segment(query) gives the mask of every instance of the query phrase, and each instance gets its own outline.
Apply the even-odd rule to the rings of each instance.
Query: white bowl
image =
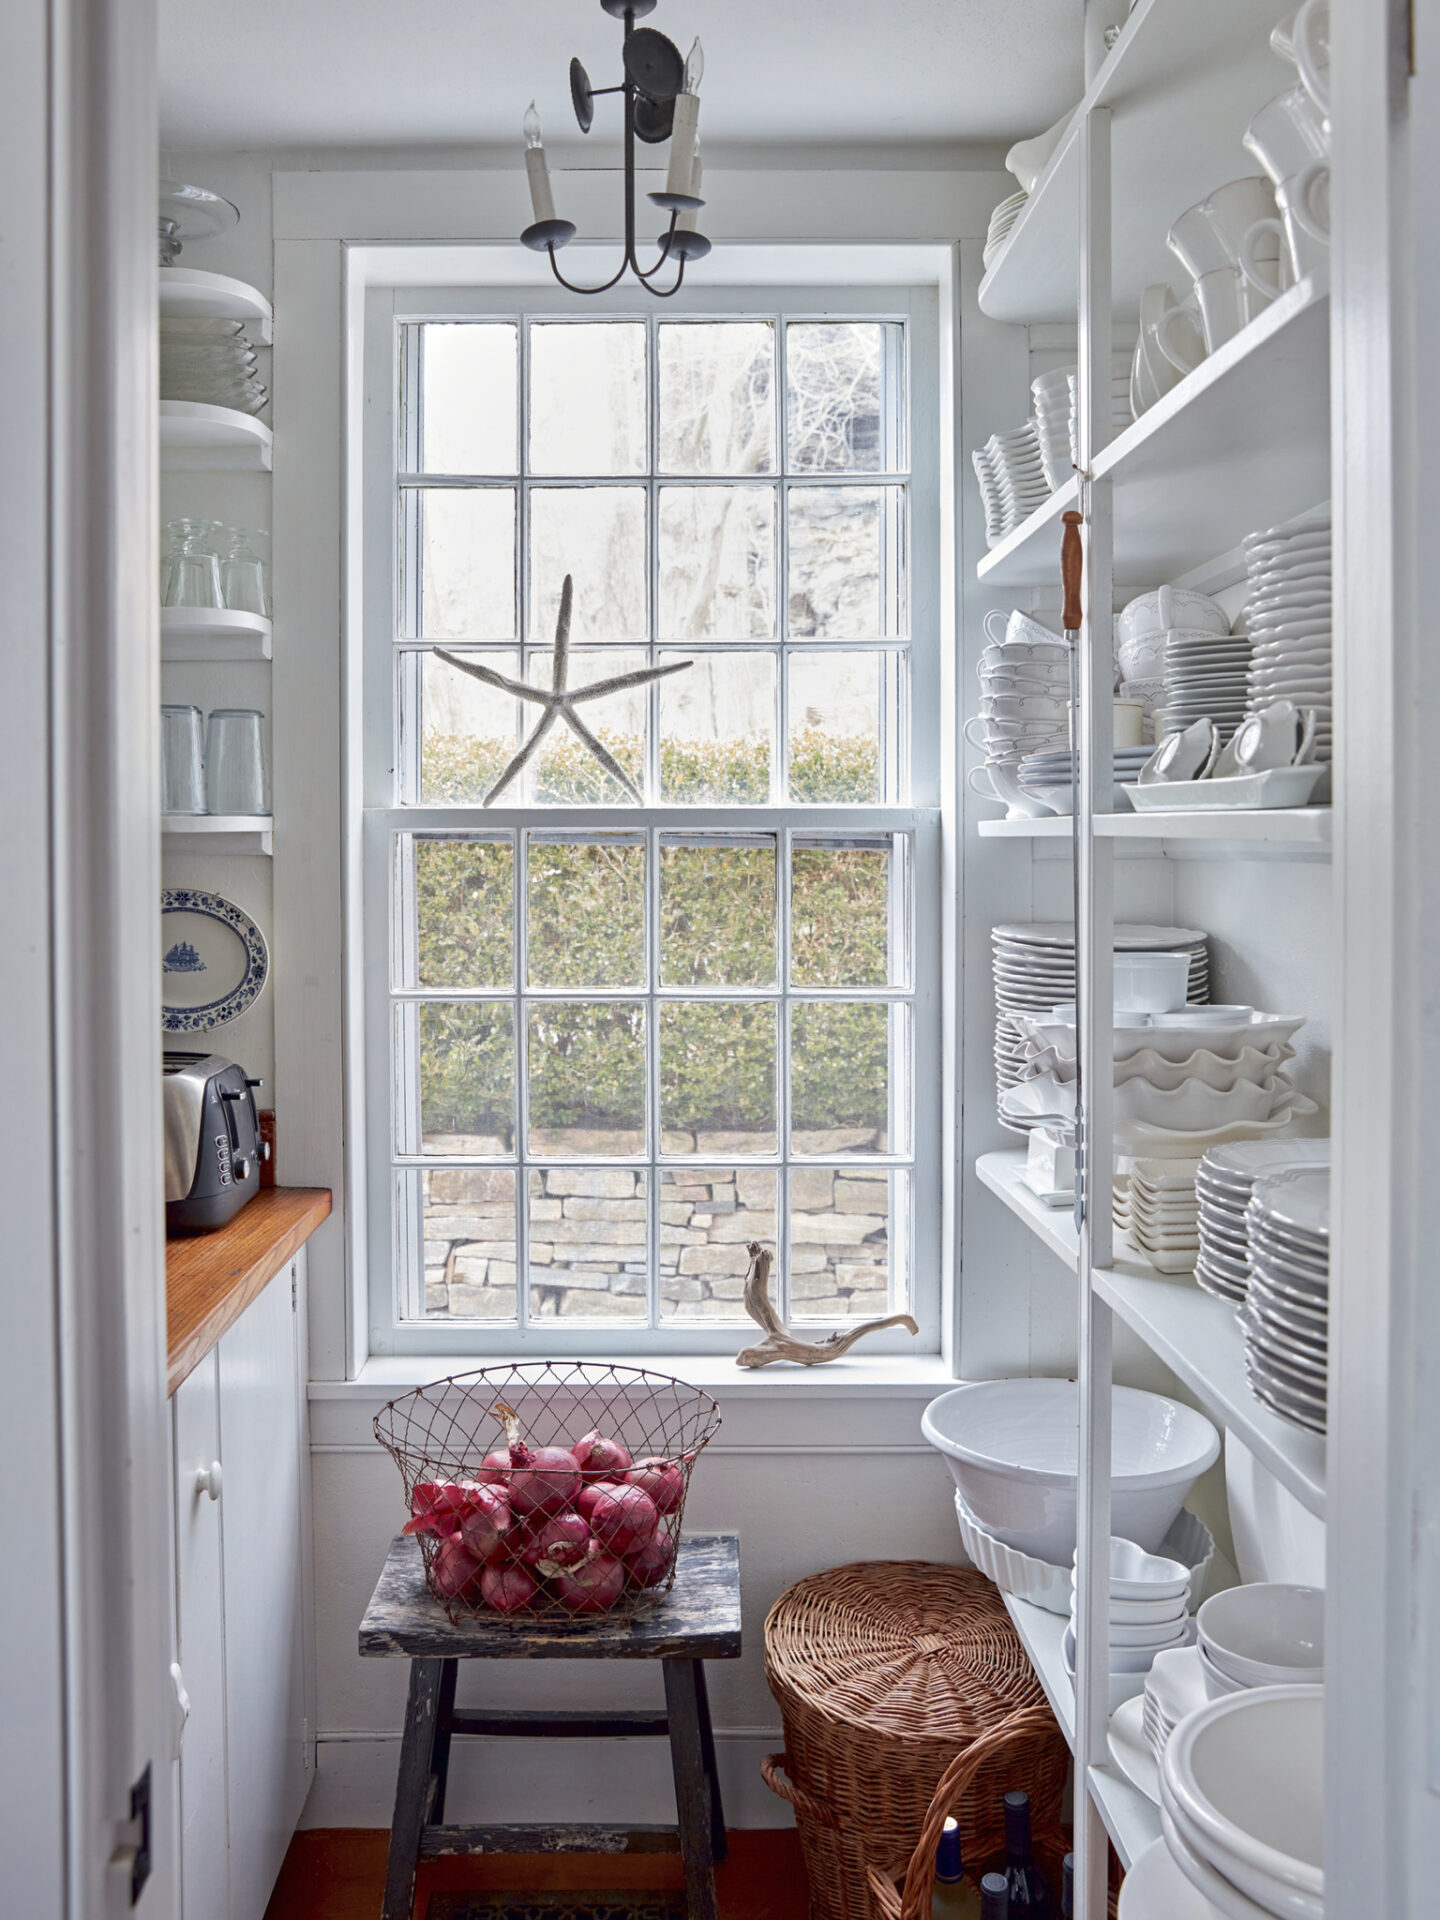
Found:
[[[1214,1700],[1247,1690],[1245,1684],[1224,1673],[1216,1667],[1197,1637],[1197,1651],[1207,1700]]]
[[[1162,1621],[1182,1619],[1187,1609],[1188,1594],[1176,1596],[1166,1595],[1153,1600],[1138,1600],[1116,1599],[1112,1594],[1109,1607],[1109,1618],[1112,1626],[1157,1624]]]
[[[969,1383],[941,1395],[925,1409],[921,1431],[943,1454],[973,1516],[1003,1542],[1053,1564],[1068,1559],[1075,1549],[1078,1434],[1078,1385],[1071,1380],[1016,1378]],[[1148,1551],[1160,1543],[1194,1482],[1218,1457],[1220,1442],[1214,1425],[1193,1410],[1164,1396],[1116,1386],[1112,1406],[1112,1518],[1116,1530]]]
[[[1128,1671],[1121,1670],[1112,1663],[1108,1692],[1108,1710],[1111,1715],[1127,1700],[1139,1697],[1144,1690],[1147,1675],[1144,1669]],[[1075,1678],[1075,1639],[1073,1623],[1068,1625],[1062,1638],[1062,1658],[1073,1688]]]
[[[1191,956],[1187,953],[1117,953],[1113,957],[1114,979],[1114,1005],[1117,1010],[1149,1013],[1173,1011],[1186,1005]]]
[[[1244,1686],[1317,1683],[1324,1675],[1324,1589],[1281,1583],[1251,1583],[1220,1592],[1204,1603],[1198,1618],[1200,1642],[1218,1671]]]
[[[1168,1795],[1181,1836],[1226,1879],[1272,1914],[1303,1920],[1323,1911],[1323,1772],[1324,1688],[1317,1685],[1253,1689],[1209,1704],[1177,1724],[1161,1759],[1162,1796]]]
[[[1147,1551],[1132,1540],[1112,1536],[1110,1544],[1110,1592],[1112,1600],[1157,1600],[1164,1596],[1183,1594],[1189,1582],[1189,1572],[1179,1561]]]
[[[1167,1618],[1138,1623],[1116,1622],[1112,1610],[1108,1627],[1108,1640],[1112,1649],[1125,1648],[1158,1648],[1171,1646],[1181,1639],[1186,1630],[1188,1615],[1183,1607]]]

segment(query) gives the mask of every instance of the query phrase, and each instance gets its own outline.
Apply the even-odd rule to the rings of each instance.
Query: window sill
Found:
[[[814,1368],[783,1364],[761,1369],[738,1369],[732,1355],[596,1354],[586,1358],[595,1363],[634,1367],[673,1375],[722,1398],[763,1397],[846,1398],[878,1391],[894,1395],[929,1396],[953,1383],[955,1377],[941,1355],[866,1357],[855,1353]],[[311,1380],[308,1390],[311,1402],[388,1397],[472,1369],[459,1355],[412,1357],[387,1356],[369,1361],[353,1380]],[[477,1358],[472,1366],[486,1364]]]

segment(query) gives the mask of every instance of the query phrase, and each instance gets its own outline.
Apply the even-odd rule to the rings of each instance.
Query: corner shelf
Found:
[[[1286,809],[1190,811],[1096,815],[1095,837],[1126,841],[1197,842],[1289,845],[1329,849],[1332,843],[1333,813],[1329,806]],[[1026,820],[992,819],[978,821],[978,835],[983,838],[1068,840],[1073,836],[1071,815]]]
[[[162,663],[268,661],[272,658],[272,623],[268,618],[233,609],[173,607],[161,609]]]
[[[166,855],[189,854],[212,855],[252,855],[271,856],[273,852],[273,819],[269,816],[236,816],[163,814],[162,819],[162,853]]]
[[[1311,1513],[1324,1518],[1326,1494],[1326,1440],[1278,1417],[1252,1395],[1245,1378],[1243,1337],[1230,1304],[1201,1291],[1190,1276],[1162,1276],[1139,1257],[1130,1254],[1094,1274],[1095,1292],[1184,1383],[1211,1417],[1238,1436]],[[982,1155],[976,1163],[977,1176],[1073,1273],[1078,1265],[1077,1243],[1071,1211],[1049,1209],[1019,1178],[1025,1162],[1024,1152],[1002,1151]]]
[[[256,345],[273,344],[273,311],[270,301],[257,289],[236,278],[204,270],[177,266],[161,269],[158,276],[160,316],[176,318],[222,317],[242,320],[252,324],[252,337]]]
[[[255,417],[233,409],[197,402],[162,399],[159,404],[162,467],[180,471],[215,470],[271,471],[273,438],[270,428]]]

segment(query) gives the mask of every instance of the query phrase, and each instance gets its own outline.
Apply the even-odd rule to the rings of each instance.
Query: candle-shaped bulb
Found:
[[[685,87],[674,100],[666,192],[673,195],[691,194],[690,178],[696,141],[699,103],[697,90],[703,69],[703,55],[698,36],[686,62]]]
[[[697,141],[690,177],[689,193],[696,198],[700,198],[703,176],[703,165]],[[697,209],[687,209],[680,213],[676,225],[676,231],[693,232],[697,230]]]
[[[541,123],[533,100],[524,117],[523,128],[526,142],[525,160],[535,223],[554,222],[556,214],[542,139]]]
[[[542,146],[542,126],[535,103],[533,99],[524,116],[522,125],[527,149],[536,149]]]
[[[684,79],[685,92],[698,93],[704,70],[704,57],[701,42],[697,35],[686,59]]]

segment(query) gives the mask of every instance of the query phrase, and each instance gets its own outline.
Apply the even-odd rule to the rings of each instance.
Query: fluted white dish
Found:
[[[1073,1589],[1073,1567],[1050,1563],[1006,1545],[974,1518],[957,1486],[955,1508],[963,1547],[971,1561],[999,1588],[1059,1616],[1069,1614]],[[1205,1524],[1187,1509],[1181,1508],[1162,1542],[1163,1556],[1144,1556],[1167,1568],[1179,1567],[1179,1585],[1172,1590],[1184,1595],[1187,1591],[1196,1602],[1204,1592],[1214,1555],[1214,1540]],[[1122,1587],[1143,1586],[1146,1591],[1169,1592],[1165,1587],[1154,1588],[1152,1583],[1120,1583]],[[1120,1542],[1123,1547],[1132,1548],[1132,1543]]]

